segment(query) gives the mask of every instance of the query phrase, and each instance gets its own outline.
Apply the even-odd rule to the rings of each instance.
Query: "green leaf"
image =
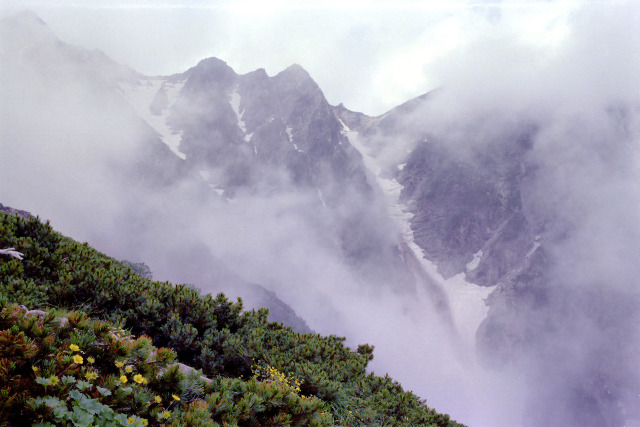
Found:
[[[47,397],[44,399],[44,403],[50,408],[54,408],[63,404],[63,403],[59,398],[55,397]]]
[[[57,420],[64,420],[68,418],[68,414],[70,413],[65,406],[58,406],[53,409],[53,413]]]
[[[80,400],[84,397],[86,397],[85,395],[81,393],[77,390],[73,390],[69,393],[69,397],[79,401]]]
[[[91,383],[81,380],[79,380],[76,385],[77,388],[82,391],[89,387],[93,386],[92,385]]]
[[[72,414],[70,418],[74,425],[80,427],[88,427],[92,425],[94,418],[92,414],[85,410],[77,406],[75,406]]]
[[[47,386],[51,385],[50,379],[47,378],[37,377],[36,380],[37,383],[42,385],[46,387]]]
[[[65,385],[74,383],[76,381],[75,377],[71,376],[64,376],[60,378],[63,384],[65,384]]]
[[[104,396],[109,396],[112,394],[110,390],[108,389],[97,386],[97,389],[100,394]]]
[[[98,400],[90,398],[85,398],[79,401],[79,405],[81,408],[87,411],[92,414],[97,414],[110,410],[106,405],[101,404]]]
[[[121,424],[119,425],[127,426],[128,424],[128,420],[126,415],[124,414],[119,414],[115,416],[115,420],[119,422]]]

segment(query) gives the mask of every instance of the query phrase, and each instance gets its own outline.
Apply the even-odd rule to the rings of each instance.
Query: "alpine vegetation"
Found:
[[[163,425],[190,426],[243,425],[247,426],[416,425],[459,426],[446,415],[439,414],[387,376],[382,377],[366,373],[367,364],[373,357],[373,346],[363,344],[354,349],[345,346],[343,337],[298,333],[279,323],[267,322],[267,309],[243,311],[241,299],[233,303],[222,294],[201,296],[198,292],[183,285],[151,281],[113,259],[56,232],[36,217],[25,219],[0,212],[0,244],[23,248],[24,259],[0,260],[0,422],[4,425]],[[24,306],[43,309],[26,311]]]

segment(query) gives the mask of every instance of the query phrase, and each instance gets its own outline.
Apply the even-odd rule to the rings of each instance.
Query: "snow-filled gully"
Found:
[[[343,133],[348,139],[352,146],[359,151],[368,170],[375,178],[386,198],[389,213],[400,231],[404,245],[403,252],[408,252],[415,260],[406,260],[409,266],[418,271],[418,275],[423,276],[425,285],[424,289],[419,289],[418,292],[429,293],[431,299],[437,302],[442,296],[447,300],[453,322],[458,332],[465,343],[472,346],[475,341],[475,334],[480,324],[486,317],[488,309],[484,301],[495,287],[484,287],[468,282],[464,273],[459,274],[448,279],[443,278],[438,272],[435,264],[424,257],[422,249],[415,243],[414,236],[410,221],[413,216],[399,200],[402,187],[395,179],[386,177],[382,174],[383,170],[382,162],[370,154],[369,149],[362,142],[357,132],[351,130],[342,122]],[[405,164],[397,166],[400,170]]]

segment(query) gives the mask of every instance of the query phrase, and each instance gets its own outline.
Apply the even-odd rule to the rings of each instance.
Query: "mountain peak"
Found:
[[[218,78],[228,77],[236,74],[230,66],[224,61],[218,58],[214,57],[210,57],[202,60],[194,67],[190,70],[207,75],[212,75]]]
[[[292,64],[280,73],[278,74],[286,74],[286,75],[295,77],[299,79],[307,79],[311,78],[309,74],[301,65],[297,64]]]
[[[21,23],[30,25],[34,25],[47,26],[47,24],[34,12],[30,10],[22,10],[13,16],[8,19],[16,23]]]
[[[5,31],[18,32],[22,34],[29,34],[33,37],[41,37],[45,36],[49,38],[56,38],[55,36],[46,23],[35,12],[28,10],[24,10],[13,15],[9,15],[5,16],[0,19],[0,25]]]
[[[190,82],[189,86],[193,86],[193,89],[197,91],[201,90],[206,85],[215,83],[217,85],[221,87],[228,87],[233,84],[237,77],[237,75],[233,69],[224,61],[218,58],[212,57],[201,60],[198,64],[187,71],[186,73],[189,77]]]
[[[13,15],[6,15],[0,19],[0,51],[5,59],[12,57],[15,58],[23,58],[19,60],[23,62],[28,55],[24,48],[38,46],[51,46],[61,43],[53,32],[39,16],[30,10],[25,10]]]
[[[273,77],[274,81],[281,85],[283,84],[287,87],[292,88],[296,88],[305,87],[312,90],[321,91],[317,84],[306,70],[298,64],[293,64]]]

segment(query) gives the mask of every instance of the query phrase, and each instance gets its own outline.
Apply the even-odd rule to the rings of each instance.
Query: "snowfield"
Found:
[[[179,151],[179,147],[182,137],[182,132],[175,132],[167,123],[170,109],[177,99],[180,91],[184,85],[185,81],[172,83],[160,78],[146,78],[141,80],[135,85],[130,85],[122,83],[119,85],[122,93],[125,98],[133,108],[139,117],[146,121],[160,136],[163,142],[181,159],[187,158],[183,153]],[[163,92],[168,101],[159,115],[154,114],[150,108],[154,100],[158,94]]]
[[[431,280],[445,291],[456,328],[464,342],[470,346],[474,345],[476,332],[482,321],[486,318],[488,311],[485,300],[496,287],[484,287],[468,282],[464,272],[445,280],[438,272],[436,264],[425,258],[423,250],[416,244],[410,222],[413,214],[407,211],[407,207],[399,201],[403,186],[394,178],[387,177],[383,165],[389,163],[372,155],[369,148],[364,145],[357,132],[351,130],[341,121],[343,128],[342,132],[346,136],[353,147],[357,149],[363,157],[363,161],[368,170],[376,179],[377,183],[385,196],[389,212],[401,234],[403,240],[418,261],[423,270]],[[473,270],[478,264],[482,256],[481,251],[474,255],[474,259],[467,266],[468,270]],[[402,169],[406,164],[396,165],[396,169]]]

